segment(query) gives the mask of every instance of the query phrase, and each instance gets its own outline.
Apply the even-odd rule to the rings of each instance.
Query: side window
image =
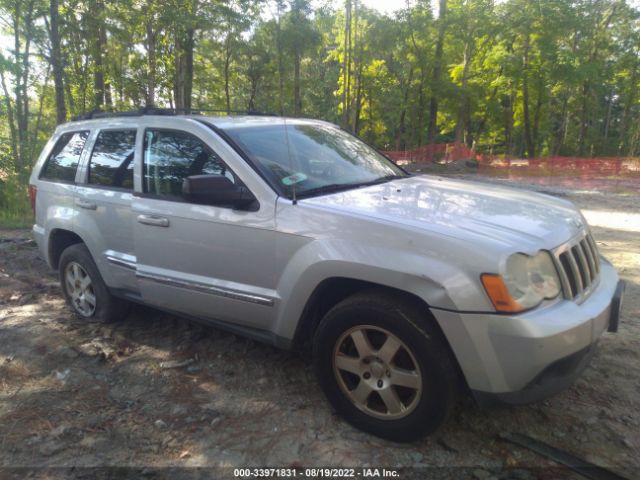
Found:
[[[171,130],[149,129],[145,131],[144,146],[144,169],[143,188],[144,192],[159,195],[181,197],[183,179],[189,176],[210,174],[225,175],[235,184],[235,176],[215,152],[214,152],[198,138],[186,132]]]
[[[48,180],[74,183],[77,168],[82,151],[89,134],[88,130],[79,132],[72,132],[66,133],[60,136],[44,166],[40,178]]]
[[[104,130],[99,132],[90,158],[88,183],[92,184],[133,190],[133,173],[136,130]]]

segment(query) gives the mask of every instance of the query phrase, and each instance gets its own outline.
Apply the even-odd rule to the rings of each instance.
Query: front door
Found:
[[[177,312],[239,324],[260,329],[268,329],[277,305],[275,260],[274,202],[261,202],[258,211],[242,211],[221,207],[186,203],[181,194],[183,180],[186,176],[209,174],[225,175],[235,183],[243,181],[212,148],[211,133],[205,131],[199,133],[148,126],[143,132],[141,186],[132,200],[138,283],[143,300],[147,303]]]

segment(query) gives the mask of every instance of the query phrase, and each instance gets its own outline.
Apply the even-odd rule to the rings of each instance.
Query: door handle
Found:
[[[97,209],[97,205],[95,203],[88,201],[80,199],[76,199],[76,205],[79,207],[84,209],[95,210]]]
[[[138,215],[137,219],[139,223],[152,226],[165,227],[169,227],[170,221],[166,218],[153,215]]]

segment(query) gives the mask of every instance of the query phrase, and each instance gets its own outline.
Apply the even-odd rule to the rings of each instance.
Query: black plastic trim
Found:
[[[611,333],[616,333],[618,330],[624,292],[626,288],[626,283],[622,280],[620,280],[617,285],[611,304],[610,309],[610,319],[607,331]]]
[[[541,371],[526,387],[519,391],[500,393],[494,393],[475,390],[471,390],[473,397],[481,407],[490,407],[504,405],[521,405],[536,402],[556,394],[570,386],[581,374],[589,364],[595,352],[598,343],[594,343],[586,347],[554,362]]]

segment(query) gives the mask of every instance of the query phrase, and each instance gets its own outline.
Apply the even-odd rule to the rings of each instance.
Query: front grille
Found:
[[[584,299],[590,292],[598,280],[600,268],[598,251],[594,240],[590,233],[586,233],[586,235],[563,246],[556,250],[555,255],[557,267],[565,298],[579,300]]]

